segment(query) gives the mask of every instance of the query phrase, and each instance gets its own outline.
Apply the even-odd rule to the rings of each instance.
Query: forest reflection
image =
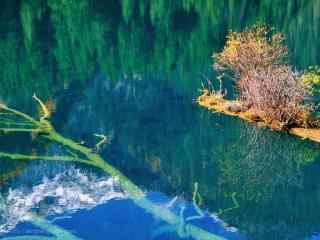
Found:
[[[125,0],[121,2],[109,2],[81,0],[77,1],[50,0],[44,1],[25,1],[20,4],[16,1],[4,1],[4,9],[0,15],[1,31],[0,47],[1,79],[1,94],[2,100],[13,102],[18,101],[26,104],[31,93],[35,91],[44,98],[51,98],[64,88],[68,88],[73,81],[85,81],[98,71],[108,75],[113,83],[117,82],[120,75],[136,76],[148,82],[148,76],[161,76],[166,84],[183,94],[192,94],[200,86],[201,74],[210,75],[210,55],[223,46],[226,34],[229,29],[237,30],[258,22],[271,24],[286,35],[292,54],[291,58],[297,67],[304,67],[319,63],[319,40],[320,0],[311,1],[297,0],[288,2],[272,1],[225,1],[196,1],[192,0],[174,1],[145,1]],[[6,30],[5,21],[9,21],[10,29]],[[17,100],[15,96],[21,96],[21,101]]]
[[[145,189],[164,192],[171,197],[178,195],[190,200],[196,183],[203,201],[201,207],[212,212],[223,212],[220,217],[256,239],[274,239],[274,234],[282,233],[280,239],[295,239],[308,236],[316,230],[319,215],[317,211],[319,199],[317,182],[319,177],[318,154],[317,146],[291,137],[250,126],[237,120],[200,110],[192,104],[192,98],[198,94],[197,90],[206,78],[215,79],[215,74],[211,69],[212,62],[211,55],[223,47],[227,32],[231,29],[238,30],[257,23],[268,23],[285,34],[291,53],[291,63],[298,68],[304,68],[310,65],[320,64],[320,0],[294,0],[290,1],[268,0],[233,0],[217,1],[195,0],[153,0],[93,1],[41,0],[15,1],[4,0],[0,15],[0,101],[34,115],[38,112],[31,97],[35,91],[43,100],[48,100],[57,107],[52,121],[60,133],[92,147],[96,141],[93,133],[106,133],[111,140],[101,148],[101,155],[124,172],[126,176]],[[44,143],[37,143],[36,136],[0,135],[1,149],[15,151],[23,149],[32,154],[51,150]],[[12,184],[9,180],[22,173],[28,164],[11,162],[1,159],[3,166],[0,179],[1,184]],[[233,195],[240,206],[230,211],[222,211],[234,207]]]

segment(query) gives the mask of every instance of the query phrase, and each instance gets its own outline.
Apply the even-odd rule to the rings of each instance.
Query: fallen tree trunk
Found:
[[[282,129],[281,123],[277,122],[268,122],[257,115],[250,112],[251,111],[239,109],[238,107],[233,107],[241,105],[238,101],[224,99],[221,95],[208,94],[208,91],[204,91],[204,94],[198,97],[197,101],[199,105],[215,112],[223,113],[230,116],[234,116],[250,122],[256,123],[260,127],[268,127],[273,130],[282,131],[286,131],[291,134],[299,137],[303,139],[308,139],[312,141],[320,143],[320,128],[301,128],[297,127],[286,129]]]
[[[18,119],[5,119],[14,125],[17,123],[23,122],[23,126],[28,123],[28,128],[24,127],[18,128],[9,126],[4,128],[0,128],[0,133],[8,133],[15,132],[32,133],[36,132],[40,136],[54,142],[61,144],[72,153],[71,155],[61,156],[37,156],[14,153],[0,152],[0,158],[6,158],[14,160],[29,161],[43,160],[47,161],[74,162],[80,163],[95,167],[118,179],[123,189],[129,194],[129,198],[138,206],[155,217],[160,219],[173,227],[173,228],[180,237],[191,237],[198,240],[224,240],[225,238],[200,227],[178,215],[169,209],[156,204],[147,198],[146,197],[144,191],[136,185],[128,178],[117,169],[111,165],[97,154],[93,150],[59,134],[45,117],[41,117],[40,120],[37,120],[27,114],[0,104],[0,112],[3,114],[16,117]],[[40,217],[35,219],[30,219],[35,225],[39,225],[38,222],[45,223]],[[46,108],[44,104],[40,104],[42,108]],[[36,99],[40,103],[42,103],[40,99]],[[50,224],[50,228],[54,228]]]

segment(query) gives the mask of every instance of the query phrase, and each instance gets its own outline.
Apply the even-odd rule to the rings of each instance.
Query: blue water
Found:
[[[1,239],[51,239],[127,239],[148,240],[191,239],[188,224],[211,233],[212,238],[233,239],[318,239],[320,230],[319,197],[319,148],[317,144],[301,140],[284,133],[273,132],[233,118],[201,109],[195,102],[202,84],[208,86],[210,80],[217,87],[216,74],[212,69],[212,53],[222,50],[227,32],[231,29],[239,30],[257,23],[268,23],[285,34],[290,53],[290,62],[298,69],[320,63],[320,0],[266,1],[243,0],[239,1],[180,0],[146,1],[142,0],[104,1],[77,0],[29,1],[7,1],[1,2],[0,20],[0,101],[38,118],[39,110],[32,96],[34,92],[53,109],[50,119],[57,131],[67,138],[91,148],[106,161],[119,170],[141,189],[151,203],[169,211],[180,219],[178,224],[170,224],[160,218],[161,212],[152,214],[134,202],[118,180],[98,169],[81,164],[41,161],[24,162],[1,158],[0,178],[1,190],[0,227]],[[36,134],[7,134],[0,134],[0,152],[21,153],[32,155],[47,156],[69,154],[65,147],[47,140]],[[227,80],[223,84],[231,98],[235,96],[233,81]],[[95,134],[107,135],[108,142],[95,149],[99,139]],[[0,127],[7,126],[1,121]]]

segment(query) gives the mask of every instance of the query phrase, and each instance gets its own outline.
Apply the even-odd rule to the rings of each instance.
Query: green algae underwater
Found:
[[[179,196],[191,202],[196,182],[202,200],[200,208],[213,213],[221,213],[220,217],[250,239],[308,239],[319,231],[319,191],[319,153],[317,145],[294,139],[289,136],[256,129],[240,121],[216,114],[212,115],[192,104],[202,80],[217,78],[212,69],[211,53],[220,51],[229,30],[239,31],[258,22],[270,24],[285,34],[291,53],[290,59],[299,70],[319,63],[320,32],[319,21],[320,1],[296,0],[291,1],[265,0],[218,1],[196,0],[171,1],[127,0],[120,1],[58,0],[35,1],[3,0],[0,15],[0,73],[1,77],[0,100],[33,116],[37,115],[37,107],[31,96],[35,92],[44,100],[57,100],[57,109],[51,120],[57,132],[77,144],[83,140],[88,141],[89,150],[94,148],[97,139],[95,133],[107,135],[111,142],[100,147],[99,155],[131,180],[141,190],[162,192],[172,198]],[[29,130],[19,133],[8,130],[6,134],[1,134],[1,148],[5,154],[14,153],[16,158],[27,157],[31,160],[12,160],[8,156],[1,159],[2,164],[0,182],[5,183],[1,189],[14,188],[20,185],[31,188],[40,178],[51,177],[48,168],[64,171],[63,167],[76,164],[87,171],[87,163],[78,163],[73,160],[78,157],[87,162],[87,157],[78,151],[69,151],[67,146],[51,146],[39,153],[37,147],[42,141],[54,142],[42,136],[37,126],[29,138]],[[111,226],[107,216],[88,219],[92,225],[67,226],[86,239],[91,239],[85,233],[90,228],[94,234],[108,232],[113,239],[125,239],[150,228],[162,230],[143,221],[140,228],[134,223],[137,218],[139,223],[144,219],[134,212],[130,223],[136,231],[130,229],[124,237],[122,229],[116,233],[112,233],[115,224],[108,228],[96,230],[95,221]],[[112,217],[113,222],[123,227],[128,223]],[[73,218],[87,220],[91,214],[89,210],[87,214]],[[23,125],[15,124],[14,128],[30,128],[30,124]],[[100,167],[91,166],[94,173],[102,171]],[[113,214],[118,215],[128,209],[124,207]],[[232,85],[225,84],[232,96]],[[41,161],[37,156],[51,159]],[[97,212],[104,213],[105,209],[98,208]],[[59,161],[62,155],[66,161]]]
[[[186,221],[183,216],[179,216],[167,209],[153,203],[144,196],[144,192],[129,179],[118,170],[104,160],[91,149],[81,145],[57,133],[52,125],[47,118],[49,111],[41,100],[34,95],[33,97],[39,104],[42,110],[43,115],[39,121],[24,113],[6,106],[0,103],[0,116],[1,122],[9,126],[5,128],[0,128],[0,131],[6,133],[18,133],[20,132],[35,133],[48,140],[56,142],[69,149],[71,155],[67,156],[36,156],[13,153],[0,152],[0,158],[8,158],[13,160],[30,161],[34,160],[55,161],[70,161],[85,164],[99,168],[109,175],[118,179],[122,187],[129,195],[135,204],[153,215],[157,218],[161,219],[175,228],[180,237],[190,237],[201,240],[223,240],[224,238],[209,232]],[[60,228],[54,225],[42,218],[30,213],[25,219],[55,235],[54,238],[32,236],[32,239],[57,239],[74,240],[79,239],[67,231]],[[3,238],[6,239],[30,239],[30,236],[20,236],[16,237]],[[196,201],[194,198],[194,204],[196,207]],[[197,208],[200,213],[201,209]],[[17,124],[21,127],[16,127]],[[97,145],[101,143],[99,141]]]

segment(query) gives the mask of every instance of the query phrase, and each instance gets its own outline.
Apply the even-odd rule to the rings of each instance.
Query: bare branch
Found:
[[[26,114],[16,110],[8,107],[2,104],[1,106],[0,104],[0,110],[3,110],[8,112],[19,117],[23,118],[23,119],[32,123],[35,125],[39,126],[42,124],[38,121],[37,121],[32,117]]]
[[[42,112],[43,116],[40,118],[41,120],[46,119],[48,119],[50,116],[51,115],[50,112],[44,103],[37,97],[35,93],[34,93],[33,97],[32,95],[33,99],[34,99],[38,102],[42,110]]]
[[[90,161],[79,158],[72,157],[68,156],[48,156],[28,155],[12,153],[0,152],[0,158],[8,158],[14,160],[24,160],[28,161],[35,160],[57,161],[66,161],[83,163],[87,164],[89,163],[90,165]]]

